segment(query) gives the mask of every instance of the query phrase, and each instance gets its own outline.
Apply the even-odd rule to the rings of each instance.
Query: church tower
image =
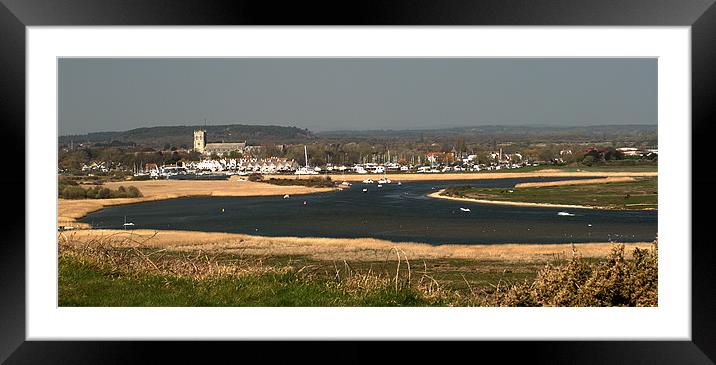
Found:
[[[198,152],[203,154],[204,153],[207,140],[206,137],[206,132],[203,130],[195,130],[194,133],[194,138],[193,149]]]

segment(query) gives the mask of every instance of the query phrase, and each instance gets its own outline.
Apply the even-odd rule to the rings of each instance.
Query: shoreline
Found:
[[[427,197],[434,198],[475,203],[497,205],[519,206],[534,207],[558,208],[581,209],[607,209],[609,208],[588,206],[559,204],[542,203],[520,202],[506,201],[486,200],[482,199],[462,198],[441,195],[445,188],[438,191],[428,194]],[[618,210],[616,209],[610,209],[608,210]]]
[[[597,258],[606,257],[617,242],[603,242],[564,244],[529,244],[513,243],[491,244],[447,244],[435,246],[427,243],[407,242],[398,242],[369,238],[276,237],[231,233],[167,230],[102,230],[59,231],[58,238],[74,244],[106,244],[109,240],[114,247],[135,247],[164,249],[181,252],[200,251],[211,253],[262,256],[303,256],[318,260],[331,261],[383,261],[389,258],[394,258],[398,250],[411,260],[431,259],[485,260],[520,262],[546,262],[559,257],[571,257],[574,247],[578,255],[584,257]],[[651,247],[652,242],[624,243],[626,249],[630,252],[635,248],[645,249]]]
[[[384,176],[395,182],[400,181],[424,181],[447,180],[492,180],[497,179],[555,177],[658,177],[658,172],[590,172],[586,171],[574,172],[568,172],[553,170],[544,170],[532,172],[481,172],[459,173],[416,173],[406,174],[402,173],[378,174],[369,173],[365,174],[356,174],[304,175],[264,175],[265,178],[290,179],[302,179],[306,178],[330,176],[335,181],[361,181],[365,179],[377,179]]]
[[[235,179],[213,181],[179,180],[155,180],[141,181],[111,182],[101,185],[115,190],[120,186],[136,186],[144,196],[136,198],[90,199],[58,199],[57,208],[57,226],[70,226],[81,229],[91,228],[87,224],[76,221],[90,213],[110,206],[123,205],[190,197],[212,196],[221,197],[281,196],[286,195],[302,195],[334,191],[336,188],[315,188],[300,186],[281,186],[255,182],[243,181]]]
[[[568,186],[579,185],[601,184],[614,183],[627,182],[631,182],[635,181],[634,177],[630,176],[620,177],[615,177],[612,176],[608,177],[603,177],[591,179],[572,180],[568,180],[548,182],[535,182],[519,183],[514,186],[515,188],[538,187]]]

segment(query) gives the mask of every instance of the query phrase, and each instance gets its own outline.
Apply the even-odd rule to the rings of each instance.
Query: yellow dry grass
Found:
[[[595,176],[612,177],[657,177],[659,172],[568,172],[552,169],[530,172],[506,172],[502,173],[486,172],[464,173],[434,173],[392,174],[386,175],[393,181],[449,180],[472,180],[495,179],[522,178],[553,177],[591,177]],[[337,175],[331,177],[337,181],[361,181],[367,179],[375,179],[384,176],[379,174],[353,174]],[[296,179],[296,175],[265,175],[266,178]],[[308,175],[300,178],[314,177],[317,175]]]
[[[400,249],[409,260],[420,259],[456,259],[531,262],[543,262],[571,257],[573,247],[569,244],[506,244],[444,245],[436,246],[420,243],[397,243],[384,240],[366,238],[346,239],[324,238],[268,237],[241,234],[162,230],[158,231],[150,230],[82,230],[78,231],[58,233],[59,242],[81,245],[97,241],[105,242],[109,240],[116,246],[155,248],[179,251],[198,251],[257,256],[296,255],[318,260],[353,261],[383,261],[395,254],[396,247]],[[581,256],[598,258],[607,257],[614,243],[582,243],[574,245]],[[630,253],[636,247],[644,249],[651,247],[651,242],[624,244]]]
[[[72,226],[78,228],[88,228],[87,225],[75,221],[91,212],[96,211],[108,206],[128,204],[193,196],[264,196],[297,195],[331,191],[333,188],[315,188],[299,186],[281,186],[255,182],[241,181],[235,176],[228,180],[151,180],[145,181],[111,182],[103,185],[111,189],[116,189],[120,186],[136,186],[144,196],[137,198],[93,199],[72,200],[64,199],[59,199],[58,208],[58,226]]]
[[[607,183],[626,182],[630,182],[635,181],[634,177],[629,176],[619,177],[609,176],[611,177],[591,179],[575,180],[556,181],[550,182],[537,182],[519,183],[515,185],[515,188],[534,187],[563,186],[572,185],[600,184]]]

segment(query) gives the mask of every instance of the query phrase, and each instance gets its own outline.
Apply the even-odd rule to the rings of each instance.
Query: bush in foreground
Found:
[[[548,266],[539,272],[534,282],[517,285],[502,293],[497,294],[497,305],[504,306],[572,306],[585,307],[622,306],[658,306],[658,259],[657,242],[651,250],[634,249],[631,261],[624,258],[624,244],[616,244],[606,261],[594,263],[589,263],[576,254],[568,264],[559,266]]]

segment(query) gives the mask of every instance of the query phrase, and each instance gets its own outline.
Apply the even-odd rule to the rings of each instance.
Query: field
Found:
[[[400,306],[527,305],[536,299],[535,305],[545,305],[540,298],[527,300],[521,294],[546,275],[558,275],[561,279],[550,279],[550,284],[566,279],[564,272],[552,268],[577,268],[585,289],[590,275],[584,273],[589,265],[614,265],[613,254],[615,247],[623,249],[620,259],[622,264],[639,262],[639,256],[633,253],[650,249],[652,243],[630,244],[527,245],[482,245],[444,248],[417,244],[393,245],[389,243],[331,242],[318,239],[266,238],[243,235],[190,232],[173,232],[82,231],[59,234],[59,306]],[[655,295],[639,296],[641,303],[654,303]],[[620,278],[628,278],[627,272],[622,267]],[[573,302],[553,302],[569,306]]]
[[[469,186],[456,186],[445,189],[441,194],[450,197],[487,202],[507,202],[564,206],[580,206],[604,209],[658,209],[658,177],[641,177],[628,181],[607,179],[600,183],[590,183],[577,182],[568,185],[564,183],[558,184],[525,184],[512,189],[496,188],[477,188]]]

